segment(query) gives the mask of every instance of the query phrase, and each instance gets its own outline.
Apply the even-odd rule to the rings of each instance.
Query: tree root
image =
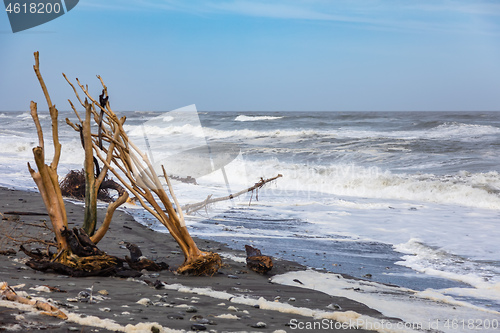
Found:
[[[202,252],[202,254],[194,259],[187,261],[177,269],[177,273],[182,274],[187,274],[197,276],[212,276],[220,269],[222,265],[222,261],[219,254],[211,252]]]
[[[44,272],[50,270],[59,274],[68,275],[74,277],[99,276],[140,276],[139,271],[143,269],[154,271],[158,271],[168,269],[168,265],[164,263],[156,263],[148,259],[143,259],[135,261],[129,260],[124,260],[115,256],[111,256],[98,249],[85,232],[81,229],[74,228],[73,230],[64,229],[62,233],[70,246],[70,250],[61,251],[56,255],[47,255],[39,251],[29,251],[21,246],[21,250],[32,259],[25,264],[33,269]],[[132,271],[123,267],[124,261],[127,261]]]

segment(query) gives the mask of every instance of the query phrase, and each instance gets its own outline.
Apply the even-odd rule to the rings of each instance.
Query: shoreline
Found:
[[[304,309],[313,310],[325,318],[326,314],[356,314],[384,320],[383,314],[360,303],[343,297],[335,297],[318,291],[269,282],[270,276],[293,271],[303,271],[306,267],[294,262],[273,258],[274,267],[268,276],[262,276],[248,269],[244,263],[229,259],[234,257],[245,258],[244,250],[239,251],[217,242],[194,237],[200,249],[218,252],[223,257],[224,267],[212,277],[198,277],[178,275],[169,270],[160,272],[147,272],[137,279],[126,279],[114,277],[94,277],[76,278],[35,271],[23,264],[24,253],[19,252],[14,255],[0,255],[0,280],[7,282],[9,286],[24,285],[21,289],[31,295],[50,299],[63,311],[71,313],[70,319],[66,321],[38,314],[34,315],[24,310],[6,308],[6,301],[0,301],[0,327],[17,325],[25,331],[35,330],[37,326],[44,326],[52,332],[65,332],[73,330],[81,332],[143,331],[151,332],[152,325],[166,333],[170,329],[188,331],[196,329],[217,332],[315,332],[305,326],[301,329],[292,323],[321,323],[321,319],[307,314]],[[130,242],[139,246],[145,256],[152,260],[163,261],[175,269],[183,262],[183,256],[174,240],[167,234],[157,233],[138,223],[126,212],[116,211],[110,229],[98,247],[109,254],[122,257],[129,254],[122,242]],[[0,212],[19,211],[45,213],[45,209],[39,193],[0,188]],[[50,223],[48,216],[8,215],[14,220],[1,220],[2,230],[13,237],[40,235],[41,219]],[[83,216],[83,207],[66,201],[69,227],[79,226]],[[19,245],[6,238],[5,233],[0,236],[0,250],[13,249],[17,252]],[[44,285],[61,289],[66,292],[45,292]],[[163,282],[162,289],[156,289],[146,283],[157,281]],[[366,332],[360,329],[346,327],[345,331]],[[91,293],[93,302],[89,302],[89,298],[79,297]],[[102,220],[104,210],[100,210],[98,220]]]

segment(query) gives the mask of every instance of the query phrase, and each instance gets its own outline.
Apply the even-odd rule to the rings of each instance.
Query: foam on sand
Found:
[[[389,286],[374,282],[358,280],[347,279],[338,274],[322,273],[311,271],[303,271],[301,272],[291,272],[272,277],[272,282],[320,291],[335,296],[345,297],[364,304],[380,312],[387,317],[398,318],[406,322],[405,328],[432,329],[438,329],[444,332],[468,332],[467,323],[471,320],[477,323],[498,323],[500,316],[499,312],[475,306],[466,302],[456,300],[452,297],[443,295],[440,291],[429,289],[425,291],[419,292],[410,289],[393,286]],[[457,328],[463,320],[464,325]]]
[[[116,331],[128,333],[147,333],[152,332],[152,328],[155,327],[162,333],[180,333],[185,331],[171,329],[163,326],[157,323],[139,323],[135,325],[129,324],[125,326],[121,325],[110,319],[104,319],[94,316],[88,316],[69,312],[65,312],[68,317],[67,321],[82,325],[107,329],[111,331]],[[0,307],[11,308],[34,313],[39,313],[32,306],[4,300],[0,300]]]
[[[397,321],[382,320],[368,316],[360,314],[354,311],[335,311],[331,312],[327,311],[302,307],[298,307],[285,303],[267,300],[261,296],[259,299],[247,297],[239,296],[226,292],[216,291],[210,288],[192,288],[184,286],[181,284],[164,284],[164,289],[213,297],[214,298],[226,300],[232,303],[253,306],[257,306],[261,309],[265,310],[276,311],[282,313],[294,314],[307,317],[311,317],[315,320],[320,320],[327,325],[334,325],[330,320],[337,321],[342,328],[354,328],[371,330],[386,333],[417,332],[411,328],[409,328]],[[233,315],[222,314],[226,319],[235,319]]]

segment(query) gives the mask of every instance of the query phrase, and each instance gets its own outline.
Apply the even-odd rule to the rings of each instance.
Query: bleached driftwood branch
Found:
[[[275,180],[283,176],[279,173],[277,176],[267,179],[261,178],[259,182],[256,183],[252,186],[246,189],[240,191],[234,194],[231,194],[227,196],[222,197],[214,198],[210,195],[203,201],[195,203],[182,206],[182,210],[186,211],[186,214],[190,214],[197,211],[205,208],[209,205],[218,202],[223,201],[230,200],[248,192],[252,192],[261,188],[266,184]]]

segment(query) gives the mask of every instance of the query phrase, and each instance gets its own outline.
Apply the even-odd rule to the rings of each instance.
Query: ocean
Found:
[[[243,250],[245,243],[260,248],[264,254],[295,261],[315,269],[307,272],[319,282],[325,274],[342,273],[367,281],[376,290],[358,299],[386,314],[417,320],[430,305],[416,302],[414,308],[407,307],[413,300],[392,299],[386,304],[388,295],[396,296],[394,291],[384,291],[387,285],[414,293],[417,298],[462,309],[461,315],[480,321],[483,328],[500,319],[500,122],[500,112],[197,112],[194,105],[172,112],[129,111],[118,114],[128,116],[125,127],[130,138],[145,151],[156,166],[165,165],[167,172],[179,178],[193,177],[197,184],[174,181],[175,191],[181,205],[238,192],[253,185],[261,179],[283,175],[259,190],[209,206],[187,217],[187,225],[193,235],[226,243],[231,247]],[[35,187],[25,164],[33,159],[31,150],[37,143],[36,132],[28,112],[2,112],[0,116],[0,185],[33,191]],[[71,112],[60,112],[60,133],[63,150],[59,171],[61,177],[73,169],[81,169],[83,154],[78,134],[65,124],[64,117],[76,118]],[[140,208],[129,205],[124,208],[138,221],[159,232],[168,231]],[[48,114],[41,113],[46,139],[50,135]],[[460,326],[464,330],[441,327],[443,331],[469,331],[470,327]],[[445,322],[451,310],[438,319]],[[351,293],[345,297],[361,297]]]

